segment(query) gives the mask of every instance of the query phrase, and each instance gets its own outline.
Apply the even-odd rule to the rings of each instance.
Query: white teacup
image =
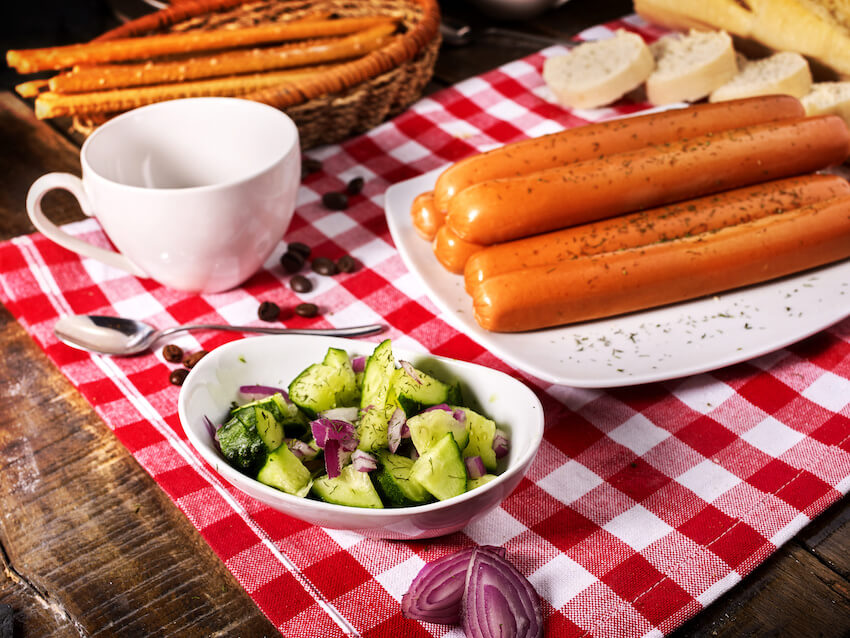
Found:
[[[114,118],[96,129],[84,143],[81,152],[82,180],[68,173],[51,173],[40,177],[30,188],[26,208],[35,227],[50,239],[68,249],[178,290],[209,293],[230,289],[244,282],[261,267],[283,236],[291,220],[300,179],[300,148],[297,127],[286,114],[267,105],[237,98],[192,98],[147,105]],[[73,237],[48,220],[42,211],[41,200],[48,190],[67,189],[77,198],[85,214],[96,217],[118,252],[103,248]]]

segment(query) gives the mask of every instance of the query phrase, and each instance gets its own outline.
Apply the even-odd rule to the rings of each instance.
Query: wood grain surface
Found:
[[[275,636],[279,635],[180,511],[120,444],[105,424],[12,317],[0,306],[0,562],[0,604],[12,606],[12,636],[21,637],[139,636]],[[850,499],[845,498],[821,516],[723,597],[672,634],[677,638],[720,636],[850,636]],[[39,175],[52,170],[79,174],[79,140],[67,134],[67,123],[49,124],[35,120],[30,105],[8,92],[0,93],[0,240],[34,231],[23,208],[28,187]],[[443,48],[429,91],[441,88],[537,50],[539,45],[517,36],[487,33],[494,26],[567,39],[582,29],[630,12],[629,1],[570,0],[566,5],[527,23],[497,23],[460,2],[443,2],[445,13],[471,24],[476,35],[470,45]],[[57,224],[79,219],[83,216],[73,199],[65,193],[50,193],[43,206]],[[125,0],[120,11],[131,11]],[[0,638],[5,626],[0,618]]]

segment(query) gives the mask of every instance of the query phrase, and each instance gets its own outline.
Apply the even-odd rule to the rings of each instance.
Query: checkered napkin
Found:
[[[544,57],[563,51],[553,47],[422,100],[403,115],[359,138],[310,153],[324,162],[324,170],[307,178],[286,241],[303,241],[319,256],[353,255],[363,266],[355,273],[315,278],[319,286],[311,293],[296,296],[287,286],[278,262],[284,245],[268,260],[267,268],[236,291],[191,297],[80,258],[36,234],[0,244],[0,299],[212,546],[257,604],[285,636],[461,636],[461,630],[405,620],[398,601],[424,563],[470,544],[497,544],[531,581],[543,600],[548,636],[657,636],[669,632],[735,584],[850,487],[850,319],[784,350],[709,374],[638,387],[606,391],[550,386],[512,369],[447,324],[394,249],[381,208],[386,187],[486,147],[646,107],[640,103],[591,112],[568,112],[552,103],[539,76]],[[171,366],[157,353],[124,360],[90,356],[56,342],[51,326],[62,313],[116,314],[145,319],[161,327],[187,322],[254,323],[262,299],[290,308],[299,301],[316,302],[324,311],[318,319],[287,318],[286,325],[343,326],[382,320],[399,348],[428,351],[494,367],[524,378],[544,403],[547,427],[544,442],[526,478],[502,506],[458,534],[425,542],[387,542],[305,524],[274,511],[228,486],[204,463],[187,442],[176,412],[178,389],[167,382]],[[340,188],[355,175],[367,179],[363,192],[344,213],[323,209],[319,194]],[[185,350],[211,349],[236,337],[226,334],[202,333],[177,340]],[[635,17],[584,32],[583,38],[602,37],[620,26],[652,38],[658,35]],[[65,227],[79,238],[107,245],[96,223],[89,220]]]

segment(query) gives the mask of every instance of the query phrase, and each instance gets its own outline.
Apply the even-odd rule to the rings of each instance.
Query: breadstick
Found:
[[[42,119],[73,115],[119,112],[160,101],[192,97],[217,96],[241,96],[264,88],[285,84],[294,80],[307,78],[334,70],[335,65],[321,65],[302,69],[181,83],[174,83],[147,87],[65,95],[52,92],[45,92],[38,96],[35,102],[35,113],[37,118]]]
[[[306,44],[298,43],[271,48],[231,51],[170,62],[148,62],[140,64],[106,65],[78,68],[50,79],[50,90],[59,93],[75,93],[169,83],[313,65],[358,57],[384,45],[395,30],[394,24],[385,23],[347,37],[316,40]]]
[[[32,73],[45,70],[58,70],[80,64],[91,64],[135,60],[194,51],[207,51],[319,37],[350,34],[382,24],[393,23],[393,19],[385,16],[345,18],[325,20],[304,20],[286,23],[277,23],[247,28],[160,34],[116,40],[108,40],[43,49],[11,50],[7,52],[7,63],[21,73]]]

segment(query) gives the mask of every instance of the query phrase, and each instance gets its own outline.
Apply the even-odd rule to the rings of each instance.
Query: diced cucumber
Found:
[[[339,476],[331,478],[325,475],[314,480],[311,490],[317,497],[326,502],[342,505],[367,508],[383,508],[383,504],[367,472],[360,472],[350,464],[342,468]]]
[[[233,417],[219,428],[215,435],[222,453],[229,464],[244,472],[252,474],[262,462],[267,449],[255,427],[247,424],[238,418]]]
[[[486,474],[476,479],[468,479],[467,484],[467,491],[470,491],[488,483],[493,480],[497,478],[497,476],[492,474]]]
[[[495,423],[491,420],[474,411],[467,408],[459,408],[465,412],[469,437],[468,443],[463,449],[462,453],[463,457],[480,456],[487,470],[493,471],[497,470],[497,461],[493,445],[496,427]]]
[[[418,483],[439,500],[445,500],[465,492],[467,488],[467,475],[465,465],[455,438],[451,433],[447,433],[427,449],[414,463],[410,473],[411,480]]]
[[[395,363],[391,346],[391,340],[387,339],[379,344],[368,359],[365,366],[362,392],[360,404],[362,413],[358,426],[359,448],[365,451],[377,451],[388,447],[388,420],[395,407],[389,399],[390,386],[395,370]]]
[[[347,354],[341,350],[330,347],[323,362],[310,365],[293,380],[289,387],[289,396],[291,401],[300,408],[311,418],[315,417],[316,413],[336,407],[356,405],[357,399],[357,387],[354,373]]]
[[[395,370],[392,385],[392,393],[396,396],[398,403],[408,417],[419,413],[426,407],[448,402],[452,387],[419,370],[414,368],[415,380],[403,367]]]
[[[311,476],[309,471],[285,444],[267,454],[265,463],[258,473],[257,480],[265,484],[290,494],[301,497],[306,496],[310,489]]]
[[[451,411],[440,409],[435,409],[413,416],[406,421],[410,431],[412,443],[420,454],[424,452],[447,433],[451,433],[460,449],[464,449],[469,441],[469,429],[467,423],[462,423],[455,419]]]
[[[403,507],[426,503],[432,499],[431,495],[419,484],[410,480],[410,472],[414,463],[412,459],[382,450],[377,455],[382,466],[373,473],[373,481],[382,500],[385,504],[394,507]]]

